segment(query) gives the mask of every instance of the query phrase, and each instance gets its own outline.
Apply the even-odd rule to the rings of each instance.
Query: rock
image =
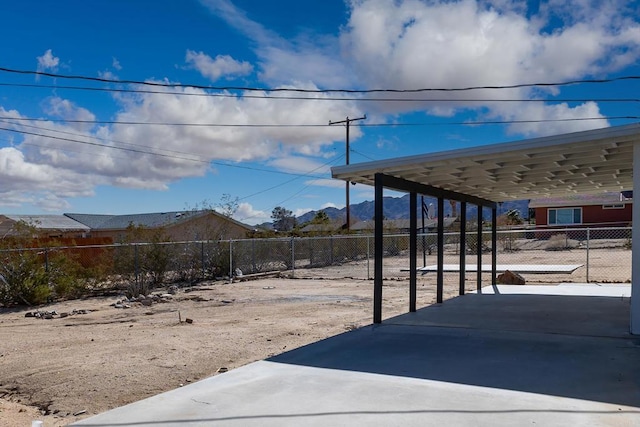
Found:
[[[26,314],[25,312],[25,317],[36,317],[35,314],[36,313],[31,312],[27,312]]]
[[[193,319],[189,318],[187,318],[186,317],[185,322],[191,324],[193,323]]]
[[[506,270],[505,272],[497,276],[497,283],[501,284],[520,285],[525,285],[525,281],[524,277],[517,273]]]
[[[140,303],[145,306],[151,306],[153,303],[153,301],[154,300],[145,298],[140,300]]]
[[[60,318],[64,318],[69,316],[69,313],[65,312],[60,312],[62,313],[59,313]]]
[[[169,286],[168,293],[174,295],[178,292],[178,287],[175,285]]]

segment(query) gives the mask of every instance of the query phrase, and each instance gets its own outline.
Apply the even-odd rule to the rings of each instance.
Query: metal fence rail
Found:
[[[106,282],[129,287],[131,292],[143,292],[160,284],[177,283],[193,283],[203,280],[271,272],[284,272],[297,278],[350,278],[367,280],[373,277],[373,235],[341,235],[325,237],[304,237],[269,239],[248,239],[213,242],[209,241],[146,243],[82,246],[64,246],[40,248],[16,248],[0,250],[0,274],[4,276],[15,273],[15,265],[23,265],[26,259],[35,266],[47,271],[72,264],[84,279],[93,283]],[[631,282],[631,227],[619,228],[592,228],[501,230],[497,234],[497,264],[524,264],[537,265],[560,264],[582,265],[573,274],[525,274],[526,282],[541,283],[574,282]],[[385,234],[383,244],[383,269],[385,278],[408,279],[409,253],[409,234]],[[466,248],[461,248],[458,233],[445,233],[444,260],[445,264],[458,264],[461,250],[466,252],[466,265],[477,264],[477,231],[470,231],[467,236]],[[418,234],[418,267],[436,264],[436,234]],[[484,263],[491,263],[491,236],[488,230],[483,235],[482,259]],[[435,275],[426,274],[419,279],[428,283]],[[476,273],[467,273],[467,280],[471,282],[476,280]],[[445,279],[458,280],[458,274],[445,275]]]

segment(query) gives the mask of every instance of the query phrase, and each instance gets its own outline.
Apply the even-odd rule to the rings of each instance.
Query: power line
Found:
[[[84,141],[68,138],[50,135],[39,134],[34,132],[32,132],[0,127],[0,131],[4,130],[10,132],[29,135],[82,144],[117,150],[125,151],[157,156],[179,160],[191,161],[194,162],[208,164],[214,164],[220,166],[272,173],[277,174],[290,175],[298,177],[312,176],[308,174],[303,174],[258,168],[216,161],[211,161],[178,156],[131,148],[106,145],[88,141]],[[313,176],[314,178],[323,179],[326,177],[320,176]]]
[[[0,120],[5,120],[62,123],[91,124],[132,125],[164,126],[203,127],[240,128],[304,128],[327,127],[327,124],[262,124],[240,123],[236,124],[216,123],[182,123],[122,121],[90,120],[77,120],[12,117],[0,116]],[[414,122],[402,123],[366,123],[354,124],[354,126],[363,127],[374,127],[433,126],[466,125],[472,126],[481,125],[559,122],[602,120],[639,120],[640,116],[630,116],[587,117],[577,118],[553,119],[509,120],[489,120],[467,121]]]
[[[292,88],[277,88],[242,86],[218,86],[193,84],[167,83],[132,80],[121,80],[79,75],[70,75],[31,70],[21,70],[4,67],[0,67],[0,72],[28,75],[43,76],[62,79],[92,81],[96,82],[118,84],[131,84],[158,87],[191,88],[213,90],[240,91],[285,92],[310,93],[412,93],[439,91],[448,92],[482,90],[496,90],[535,87],[567,86],[581,84],[600,84],[631,80],[640,80],[640,76],[635,75],[601,79],[579,79],[561,82],[548,82],[526,83],[506,85],[489,85],[452,88],[428,88],[406,89],[314,89]]]
[[[321,97],[270,95],[253,95],[243,94],[241,98],[257,99],[294,100],[325,101],[354,101],[377,102],[579,102],[620,103],[631,103],[640,102],[640,98],[494,98],[399,98],[377,97]],[[219,93],[201,92],[203,93],[148,90],[138,89],[104,88],[81,86],[72,86],[37,84],[5,83],[0,83],[0,86],[11,87],[17,87],[74,90],[125,93],[134,93],[185,96],[230,98],[238,98],[238,95],[229,93]]]
[[[280,187],[296,180],[302,178],[306,177],[318,179],[326,179],[326,177],[316,176],[310,174],[322,168],[337,162],[344,158],[344,155],[340,155],[330,161],[323,164],[313,169],[306,174],[302,174],[282,183],[276,185],[252,194],[242,197],[237,200],[243,200],[257,195],[262,194],[273,189]]]
[[[100,137],[89,134],[82,134],[66,131],[25,124],[12,122],[11,120],[4,119],[0,117],[0,122],[4,122],[10,124],[21,127],[35,129],[43,131],[52,132],[68,135],[92,139],[104,142],[109,142],[118,144],[127,145],[134,147],[138,147],[158,150],[181,155],[188,156],[192,154],[174,150],[162,149],[163,148],[157,149],[157,148],[145,145],[130,143]],[[196,158],[194,161],[198,161]]]

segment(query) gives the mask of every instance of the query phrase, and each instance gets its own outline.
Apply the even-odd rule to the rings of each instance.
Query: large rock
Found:
[[[525,281],[524,277],[517,273],[507,270],[505,272],[497,276],[497,283],[501,284],[518,285],[525,285]]]

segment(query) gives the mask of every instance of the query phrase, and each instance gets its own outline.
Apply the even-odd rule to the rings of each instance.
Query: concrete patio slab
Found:
[[[523,274],[556,274],[561,273],[570,274],[584,265],[582,264],[496,264],[496,271],[500,273],[507,271],[507,270]],[[444,272],[460,272],[460,264],[443,264],[442,268]],[[438,265],[429,265],[416,269],[420,272],[425,273],[438,271]],[[465,271],[470,273],[478,271],[478,264],[470,263],[465,266]],[[491,273],[492,271],[492,264],[481,264],[481,271]],[[408,269],[403,269],[403,271],[408,271]]]
[[[629,305],[628,286],[502,286],[484,288],[481,294],[471,294],[337,336],[95,416],[76,424],[87,426],[200,426],[205,425],[258,426],[320,425],[499,426],[527,425],[564,426],[640,425],[640,339],[628,334]]]

